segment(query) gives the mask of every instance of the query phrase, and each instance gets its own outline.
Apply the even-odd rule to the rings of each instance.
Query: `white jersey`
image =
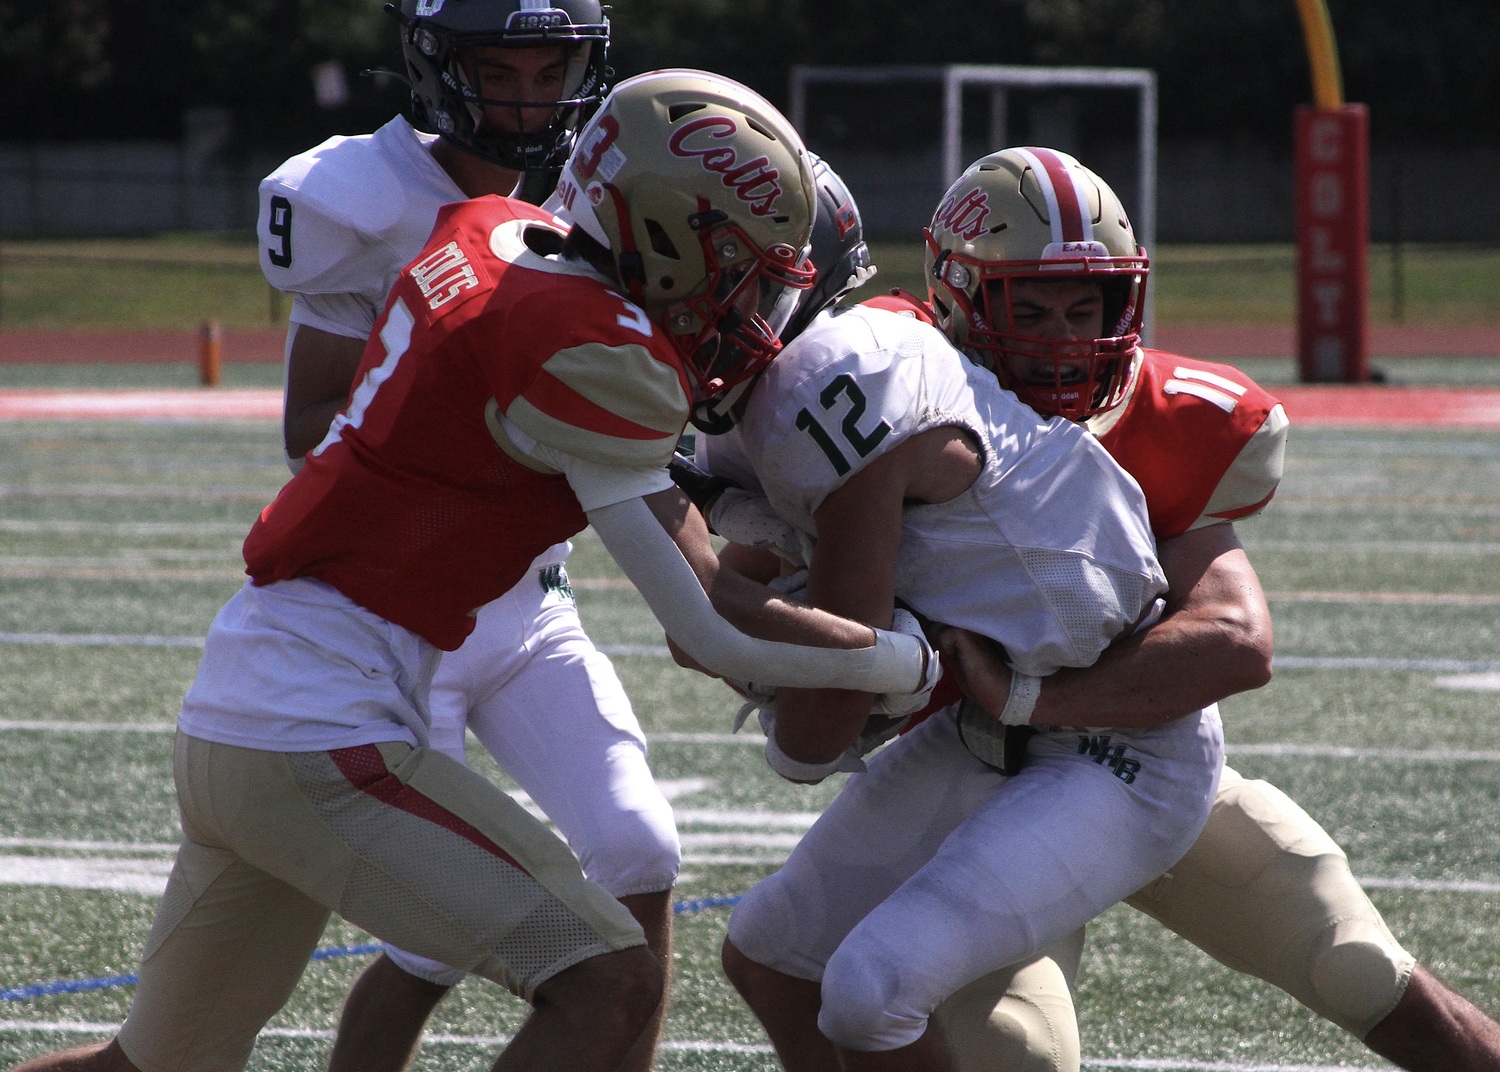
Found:
[[[775,511],[801,533],[816,538],[814,515],[824,500],[854,474],[911,436],[938,426],[959,426],[971,433],[984,454],[982,473],[967,492],[945,503],[906,507],[895,575],[895,596],[932,620],[967,628],[1002,643],[1017,670],[1040,677],[1062,666],[1090,666],[1109,643],[1131,628],[1167,585],[1157,562],[1141,490],[1085,429],[1061,418],[1043,419],[1000,387],[992,374],[972,365],[929,325],[885,311],[858,307],[819,317],[764,372],[737,427],[725,435],[698,438],[699,463],[706,469],[766,495]]]
[[[420,252],[430,234],[440,207],[467,197],[430,153],[436,136],[416,131],[404,118],[396,117],[371,135],[336,136],[286,161],[260,183],[260,265],[270,285],[295,296],[291,320],[333,334],[367,338],[400,270]]]

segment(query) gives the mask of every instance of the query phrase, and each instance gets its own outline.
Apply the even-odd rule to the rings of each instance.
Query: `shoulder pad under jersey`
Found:
[[[1287,424],[1286,414],[1276,398],[1235,367],[1145,348],[1126,400],[1121,406],[1089,419],[1089,427],[1145,491],[1155,533],[1161,538],[1208,525],[1250,517],[1270,502],[1282,475]]]
[[[429,236],[438,207],[463,196],[426,152],[424,141],[404,120],[397,120],[371,135],[333,138],[289,160],[261,182],[257,225],[260,263],[267,280],[280,291],[307,294],[354,294],[366,297],[378,310],[399,270],[418,253]]]
[[[633,468],[667,466],[686,422],[689,404],[684,377],[675,350],[641,309],[595,279],[557,274],[524,297],[525,318],[537,325],[549,325],[522,344],[537,372],[502,409],[507,419],[533,440],[561,452],[598,464]]]
[[[812,531],[812,517],[824,500],[855,474],[910,435],[938,423],[975,423],[967,364],[937,330],[919,321],[860,305],[833,317],[819,317],[786,349],[760,378],[740,424],[744,452],[752,459],[777,512],[803,531]]]
[[[1247,441],[1206,504],[1203,514],[1191,527],[1198,528],[1211,524],[1244,519],[1259,513],[1268,505],[1278,486],[1284,469],[1285,444],[1289,422],[1281,405],[1277,403],[1271,408],[1265,420]]]

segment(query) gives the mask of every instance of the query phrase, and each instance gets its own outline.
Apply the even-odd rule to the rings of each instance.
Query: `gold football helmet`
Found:
[[[925,266],[930,301],[938,323],[954,344],[997,374],[1002,384],[1044,415],[1080,420],[1118,404],[1123,398],[1139,336],[1149,264],[1119,199],[1105,182],[1071,156],[1048,148],[1007,148],[978,160],[948,189],[927,230]],[[1095,338],[1043,337],[1018,329],[1011,293],[1018,280],[1098,282],[1102,301],[1102,329]]]
[[[795,309],[798,294],[816,279],[807,253],[816,197],[807,153],[793,127],[774,107],[747,87],[721,76],[694,70],[662,70],[621,81],[581,133],[557,186],[563,216],[609,250],[621,286],[672,338],[694,383],[695,404],[718,405],[729,391],[763,369],[780,349],[779,333]]]

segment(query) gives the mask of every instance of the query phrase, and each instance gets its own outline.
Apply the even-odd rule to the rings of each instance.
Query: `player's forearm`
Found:
[[[703,593],[723,582],[716,576],[717,562],[710,545],[706,559],[697,543],[707,543],[707,534],[695,512],[687,518],[686,532],[673,520],[678,506],[663,492],[588,511],[587,515],[605,546],[639,590],[664,628],[692,659],[719,676],[780,686],[853,688],[878,693],[910,694],[929,687],[937,663],[920,638],[842,622],[814,647],[750,637],[715,611]],[[805,628],[817,613],[772,597],[767,603],[783,605],[788,619]],[[842,642],[847,650],[833,650]]]
[[[294,323],[288,334],[286,381],[283,432],[287,455],[294,459],[303,457],[320,443],[327,434],[333,419],[347,403],[365,345],[364,339],[334,334]]]
[[[1257,613],[1258,600],[1210,607],[1200,603],[1169,616],[1149,631],[1121,640],[1087,668],[1064,668],[1039,681],[1040,691],[1027,721],[1035,725],[1089,725],[1147,728],[1169,722],[1231,695],[1265,685],[1271,674],[1271,634],[1268,614]],[[956,675],[963,692],[996,718],[1000,717],[1011,697],[1013,674],[997,646],[974,634],[950,628],[939,639],[946,670]]]
[[[1169,584],[1166,614],[1154,627],[1117,642],[1089,668],[1061,670],[1044,680],[1032,718],[1033,724],[1147,727],[1162,724],[1235,694],[1263,686],[1271,677],[1272,623],[1259,582],[1231,525],[1221,524],[1195,530],[1161,541],[1157,550]]]
[[[719,568],[713,580],[710,595],[714,608],[728,621],[742,631],[763,639],[844,649],[869,646],[872,634],[870,627],[776,595],[732,569]]]
[[[1040,725],[1096,725],[1144,728],[1164,724],[1237,693],[1261,687],[1270,679],[1270,623],[1261,624],[1227,607],[1214,615],[1172,616],[1145,633],[1125,639],[1104,652],[1096,663],[1086,668],[1064,668],[1045,678],[1030,722]]]
[[[284,438],[287,455],[296,460],[302,458],[319,444],[327,434],[332,421],[342,409],[347,396],[342,396],[302,406],[294,412],[289,406],[284,418]]]
[[[776,700],[776,738],[781,750],[793,759],[807,763],[824,763],[835,759],[854,742],[869,719],[873,698],[871,694],[837,690],[778,689]]]

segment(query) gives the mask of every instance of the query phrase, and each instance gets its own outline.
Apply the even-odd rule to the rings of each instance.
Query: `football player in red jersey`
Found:
[[[705,72],[662,71],[625,81],[582,133],[564,178],[574,230],[538,208],[494,196],[445,207],[426,249],[402,272],[368,345],[351,403],[252,529],[244,547],[249,581],[217,615],[179,718],[174,767],[184,835],[143,959],[131,1012],[114,1040],[38,1058],[24,1070],[243,1068],[259,1031],[291,994],[332,911],[401,948],[484,976],[532,1002],[534,1010],[493,1065],[497,1069],[614,1070],[650,1023],[662,992],[662,967],[620,901],[584,878],[568,846],[486,779],[426,745],[428,684],[440,651],[455,649],[473,627],[472,609],[514,586],[539,551],[591,524],[672,636],[706,667],[737,677],[914,694],[937,670],[926,642],[795,606],[720,570],[704,522],[672,484],[665,467],[691,410],[710,410],[777,355],[776,329],[814,275],[804,262],[814,196],[804,149],[785,119],[747,88]],[[779,639],[753,640],[712,610],[710,592],[736,617]]]
[[[1065,154],[1034,148],[1005,150],[979,160],[947,191],[926,234],[930,309],[909,298],[885,297],[874,302],[935,320],[951,339],[1041,413],[1081,420],[1142,487],[1170,588],[1164,618],[1151,630],[1119,642],[1088,668],[1064,668],[1044,679],[1030,720],[1035,725],[1101,722],[1148,726],[1270,680],[1272,627],[1260,585],[1233,527],[1265,507],[1279,482],[1287,420],[1275,399],[1235,368],[1138,346],[1146,255],[1135,247],[1122,206],[1106,183]],[[1127,901],[1231,967],[1272,982],[1397,1065],[1422,1072],[1475,1072],[1500,1068],[1500,1026],[1421,966],[1400,946],[1355,879],[1343,851],[1311,817],[1275,787],[1225,768],[1209,823],[1184,859]],[[1060,977],[1032,970],[1045,989],[1031,993],[1024,978],[996,1005],[1004,978],[984,979],[938,1012],[966,1071],[1077,1067],[1054,1056],[1068,1024],[1037,1025],[1036,1008],[1064,1005],[1046,986]],[[977,637],[955,631],[943,642],[949,664],[989,711],[1004,710],[1014,678],[1002,658]],[[1058,958],[1068,971],[1076,967],[1076,948]]]
[[[538,9],[524,0],[477,0],[441,5],[405,0],[386,9],[398,17],[414,123],[399,115],[370,135],[336,136],[287,160],[261,183],[261,266],[270,285],[293,297],[287,344],[283,438],[294,472],[347,402],[369,333],[400,270],[422,250],[442,205],[493,192],[535,202],[550,194],[577,129],[605,95],[610,22],[597,0],[557,0]],[[544,549],[518,584],[476,612],[474,630],[459,649],[443,656],[432,681],[429,745],[463,762],[469,732],[565,836],[589,876],[629,907],[665,968],[671,964],[672,896],[682,854],[671,806],[650,773],[645,735],[612,664],[584,629],[566,572],[569,542]],[[396,1072],[409,1064],[431,1011],[465,972],[388,946],[360,974],[345,1003],[328,1066],[329,1072]],[[647,1072],[654,1058],[660,1023],[645,1035],[620,1072]],[[571,741],[567,751],[551,746],[558,736]]]

